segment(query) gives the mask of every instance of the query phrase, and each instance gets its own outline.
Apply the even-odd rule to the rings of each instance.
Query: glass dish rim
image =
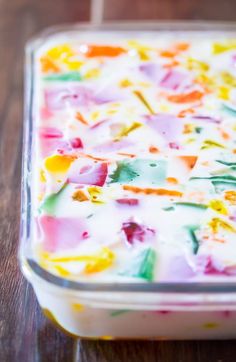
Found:
[[[184,294],[199,294],[199,293],[216,295],[227,293],[236,293],[236,283],[230,282],[152,282],[124,283],[116,282],[112,283],[75,281],[60,277],[53,274],[44,269],[35,261],[25,255],[25,243],[29,242],[31,227],[31,199],[30,186],[27,180],[28,176],[31,171],[32,145],[33,109],[34,77],[34,51],[52,36],[60,33],[69,32],[112,31],[116,31],[121,33],[127,31],[166,31],[171,32],[175,31],[194,32],[219,32],[236,33],[236,23],[232,22],[203,21],[113,21],[100,24],[83,23],[58,25],[47,28],[29,40],[26,44],[24,94],[24,122],[22,162],[21,208],[19,259],[22,271],[30,280],[34,277],[39,277],[42,281],[47,282],[54,286],[73,291],[90,292],[126,292],[131,293],[135,292],[173,294],[171,293]]]

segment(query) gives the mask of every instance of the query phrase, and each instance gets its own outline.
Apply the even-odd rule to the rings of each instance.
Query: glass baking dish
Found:
[[[56,276],[40,266],[33,256],[32,245],[32,221],[34,213],[32,202],[32,176],[34,172],[33,156],[35,151],[35,131],[34,116],[35,94],[35,52],[49,42],[56,36],[70,37],[77,34],[85,39],[95,32],[101,35],[111,31],[115,34],[123,35],[150,32],[174,34],[178,38],[183,34],[200,34],[204,36],[211,33],[216,37],[223,32],[229,37],[235,36],[236,28],[233,24],[226,23],[194,22],[153,22],[116,23],[112,22],[97,26],[86,24],[55,27],[45,31],[30,41],[26,49],[25,86],[25,107],[24,126],[22,192],[21,225],[19,256],[22,271],[28,281],[32,284],[40,305],[46,316],[64,331],[76,337],[83,338],[116,339],[154,339],[158,340],[173,339],[227,339],[236,337],[236,284],[231,282],[165,282],[135,283],[79,282]]]

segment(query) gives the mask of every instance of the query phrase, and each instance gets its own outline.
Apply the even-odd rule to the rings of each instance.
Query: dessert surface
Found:
[[[171,282],[212,281],[235,280],[236,266],[236,40],[213,36],[195,35],[178,38],[173,34],[150,33],[131,36],[113,34],[83,36],[77,35],[70,38],[56,38],[37,51],[35,65],[33,168],[33,244],[34,256],[41,266],[54,274],[73,280],[108,282]]]

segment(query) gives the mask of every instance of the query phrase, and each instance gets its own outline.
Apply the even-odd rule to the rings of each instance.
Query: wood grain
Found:
[[[47,26],[56,24],[87,20],[89,16],[89,0],[0,0],[0,182],[0,250],[1,254],[0,263],[0,362],[7,362],[70,361],[91,362],[151,362],[155,361],[162,362],[190,361],[205,362],[234,362],[236,358],[236,343],[232,341],[206,342],[125,342],[81,341],[77,342],[70,338],[65,336],[51,325],[42,315],[31,287],[24,279],[20,273],[16,257],[18,244],[19,222],[22,127],[23,101],[23,49],[26,41],[35,33]],[[236,2],[232,0],[219,1],[207,0],[156,0],[105,0],[106,5],[105,14],[105,19],[177,19],[209,19],[236,20]]]
[[[222,1],[218,0],[133,0],[129,2],[128,0],[104,0],[105,8],[104,16],[106,20],[121,20],[140,19],[138,20],[146,19],[153,20],[157,19],[168,20],[224,20],[229,20],[234,21],[236,17],[235,11],[236,5],[235,0],[226,0]]]
[[[154,341],[150,342],[142,341],[137,342],[123,341],[122,342],[116,341],[112,342],[104,341],[93,342],[83,341],[79,343],[77,353],[77,361],[82,362],[154,362],[235,362],[236,350],[236,346],[234,341],[217,341],[199,342],[195,341],[183,342],[160,342]]]

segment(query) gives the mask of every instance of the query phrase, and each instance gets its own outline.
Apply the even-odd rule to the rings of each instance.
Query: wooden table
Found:
[[[20,273],[16,257],[18,243],[19,223],[20,190],[23,96],[23,50],[26,40],[43,28],[55,24],[89,20],[89,0],[0,0],[0,7],[0,246],[0,362],[6,362],[71,361],[75,360],[83,362],[116,362],[121,361],[128,362],[150,362],[154,361],[165,362],[197,361],[202,362],[225,362],[236,361],[236,341],[194,342],[141,342],[75,341],[65,336],[51,325],[42,315],[31,287]],[[235,0],[130,0],[105,0],[105,19],[201,19],[236,20],[236,4]]]

